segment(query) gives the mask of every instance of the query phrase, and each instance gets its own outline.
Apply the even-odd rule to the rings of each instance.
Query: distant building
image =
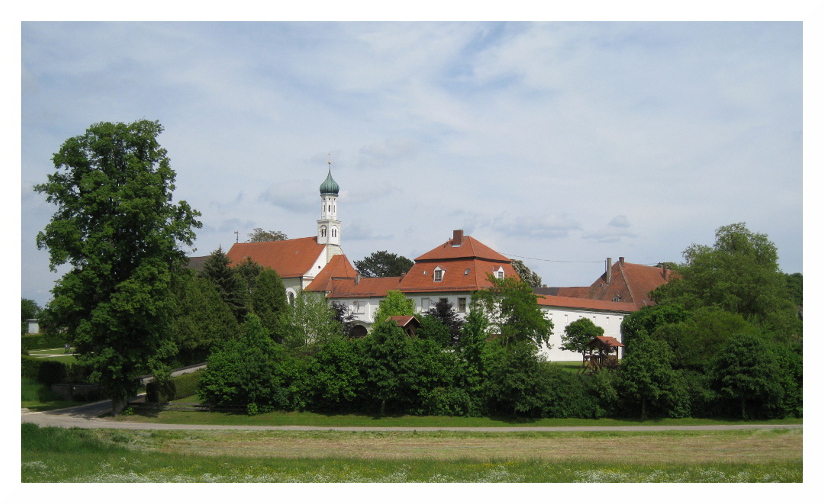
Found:
[[[442,300],[448,301],[461,316],[467,315],[472,294],[491,285],[488,275],[498,278],[518,277],[510,259],[495,251],[461,230],[454,230],[450,239],[417,258],[408,272],[398,277],[378,278],[364,278],[358,273],[342,250],[342,225],[337,212],[338,185],[331,176],[331,167],[326,178],[320,187],[321,216],[317,223],[316,236],[269,242],[235,243],[226,254],[233,266],[250,259],[264,267],[271,268],[281,276],[290,302],[301,291],[314,292],[325,296],[329,301],[344,305],[355,318],[355,334],[366,334],[375,322],[374,316],[381,301],[391,289],[400,291],[413,300],[416,313],[426,312]],[[648,297],[651,290],[668,281],[669,273],[666,269],[626,263],[622,257],[614,264],[608,259],[604,274],[588,287],[544,287],[535,290],[539,303],[547,318],[554,322],[554,333],[551,339],[551,349],[543,348],[542,353],[550,360],[559,361],[580,360],[580,354],[560,350],[561,336],[568,324],[585,316],[604,329],[606,336],[621,340],[620,325],[626,315],[653,303]],[[199,268],[204,258],[190,258],[190,267]]]

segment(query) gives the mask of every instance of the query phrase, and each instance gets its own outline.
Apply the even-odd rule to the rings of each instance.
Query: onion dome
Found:
[[[331,175],[331,170],[330,170],[324,182],[320,185],[320,194],[332,194],[337,196],[339,192],[339,186],[334,180]]]

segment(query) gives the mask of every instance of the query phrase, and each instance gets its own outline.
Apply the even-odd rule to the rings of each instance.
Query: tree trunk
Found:
[[[380,411],[380,416],[383,417],[385,412],[385,405],[386,401],[384,398],[381,402]]]
[[[642,398],[641,405],[641,419],[643,422],[646,418],[646,402],[645,398]]]
[[[126,397],[112,397],[112,416],[116,416],[124,410],[126,406]]]

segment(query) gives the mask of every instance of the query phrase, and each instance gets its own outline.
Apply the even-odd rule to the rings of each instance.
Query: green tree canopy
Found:
[[[672,353],[666,343],[651,338],[644,332],[640,332],[628,347],[627,352],[620,365],[619,371],[621,380],[622,395],[631,402],[640,406],[640,420],[646,420],[648,411],[651,407],[658,411],[667,412],[672,416],[684,416],[676,414],[686,400],[676,372],[672,368],[671,364],[673,357]]]
[[[399,276],[409,271],[413,265],[413,261],[405,257],[385,251],[377,251],[366,257],[360,261],[354,261],[354,265],[357,271],[362,275],[370,278]]]
[[[511,263],[516,272],[522,280],[534,289],[542,286],[542,278],[535,273],[520,260],[512,260]]]
[[[276,231],[272,230],[266,231],[261,228],[254,228],[253,232],[248,234],[248,242],[261,242],[278,241],[287,240],[288,238],[286,234],[280,231]]]
[[[181,245],[191,246],[195,238],[194,229],[200,227],[199,214],[185,202],[172,203],[175,175],[165,151],[156,140],[164,128],[156,121],[141,120],[133,123],[96,123],[83,134],[66,140],[52,159],[56,170],[45,183],[36,185],[34,190],[46,196],[47,202],[57,205],[57,210],[48,225],[37,237],[38,248],[48,248],[52,270],[66,263],[72,268],[55,285],[49,309],[54,323],[67,329],[80,356],[78,361],[90,367],[113,401],[113,413],[124,408],[126,399],[137,390],[137,376],[148,373],[162,374],[165,361],[176,352],[169,328],[175,311],[171,287],[174,276],[183,268],[186,256]]]
[[[343,326],[337,321],[335,310],[330,307],[322,294],[301,291],[296,298],[293,306],[288,305],[278,315],[276,324],[275,333],[281,338],[284,345],[290,348],[303,348],[307,350],[313,350],[316,346],[321,346],[332,339],[339,339],[343,337]]]
[[[390,290],[387,294],[385,298],[380,301],[379,306],[374,316],[374,322],[377,323],[385,322],[388,317],[393,316],[403,316],[414,315],[415,311],[414,306],[414,300],[407,298],[400,290]]]
[[[224,302],[214,285],[207,279],[197,275],[189,270],[175,282],[174,290],[176,307],[173,325],[173,333],[178,350],[177,363],[181,365],[188,365],[204,362],[212,348],[219,343],[236,337],[240,329],[234,314]]]
[[[21,321],[24,322],[30,319],[38,318],[37,317],[41,309],[35,301],[25,298],[21,298]]]
[[[712,374],[714,386],[723,397],[737,401],[740,406],[741,417],[745,419],[757,414],[763,415],[765,409],[778,406],[784,394],[780,365],[773,343],[768,339],[748,334],[741,334],[729,339],[724,344],[714,360]]]
[[[598,336],[603,336],[604,329],[594,324],[591,319],[584,317],[570,323],[565,329],[562,339],[561,349],[581,353],[583,355],[587,348],[587,344],[594,338]]]
[[[506,346],[515,341],[524,341],[529,342],[539,348],[543,345],[550,347],[549,341],[553,328],[553,323],[545,318],[531,287],[526,283],[517,278],[508,277],[503,279],[499,279],[490,274],[488,278],[491,284],[489,288],[476,291],[472,298],[474,309],[482,309],[489,320],[492,332],[498,334]]]
[[[280,276],[272,268],[265,268],[260,271],[255,280],[253,289],[250,294],[250,304],[252,312],[259,317],[261,324],[271,337],[276,337],[278,318],[287,310],[292,308],[288,302],[284,285]]]
[[[651,296],[659,304],[679,304],[690,310],[704,306],[715,306],[727,311],[740,314],[749,320],[767,324],[771,328],[786,331],[801,330],[791,324],[796,318],[796,309],[787,286],[787,280],[778,267],[778,254],[775,246],[765,234],[751,232],[743,222],[720,227],[716,232],[716,240],[713,246],[693,244],[684,251],[685,264],[678,267],[680,277],[656,289]]]
[[[243,321],[248,312],[247,301],[249,294],[249,289],[246,278],[237,273],[229,266],[231,261],[219,247],[204,263],[200,275],[213,283],[224,302],[234,313],[238,322]]]

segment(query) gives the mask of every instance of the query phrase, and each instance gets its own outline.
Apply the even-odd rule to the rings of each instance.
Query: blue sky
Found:
[[[231,247],[237,230],[242,242],[254,227],[283,231],[291,238],[314,236],[320,209],[318,192],[331,154],[333,176],[341,188],[338,210],[344,251],[352,262],[380,249],[414,258],[448,239],[459,228],[507,256],[521,259],[551,286],[590,285],[602,272],[606,257],[644,264],[682,260],[681,252],[693,243],[712,244],[717,227],[743,221],[753,231],[767,234],[777,247],[783,272],[802,272],[802,24],[798,22],[604,22],[459,22],[62,23],[21,23],[21,295],[45,305],[57,274],[49,272],[47,251],[36,249],[35,238],[56,209],[31,189],[55,170],[50,159],[64,141],[100,121],[159,120],[166,130],[159,139],[177,174],[175,200],[185,200],[202,214],[194,256]]]

